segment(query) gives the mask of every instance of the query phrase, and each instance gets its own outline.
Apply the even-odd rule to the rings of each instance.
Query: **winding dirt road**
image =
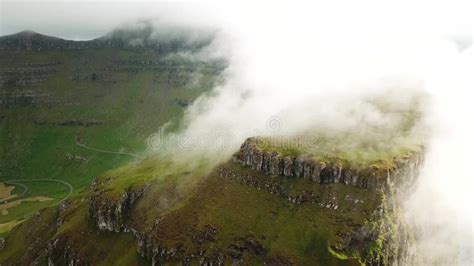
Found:
[[[2,181],[6,184],[9,184],[20,187],[24,190],[14,198],[23,197],[28,191],[28,186],[21,182],[55,182],[60,183],[68,187],[69,191],[67,195],[60,200],[60,202],[65,201],[72,194],[74,190],[72,185],[66,181],[54,179],[20,179],[16,180],[12,180]],[[120,152],[104,150],[94,148],[80,142],[76,140],[76,144],[81,147],[90,150],[97,152],[110,154],[125,155],[130,156],[141,159],[144,159],[145,157],[136,154],[125,152]],[[0,203],[2,203],[9,200],[0,200]]]
[[[66,200],[73,192],[73,186],[69,183],[65,181],[61,180],[53,179],[23,179],[19,180],[14,180],[2,181],[7,184],[16,185],[21,187],[25,190],[23,192],[16,197],[18,197],[22,196],[27,193],[28,189],[27,185],[20,183],[23,182],[55,182],[60,183],[68,187],[69,190],[67,195],[66,195],[59,201],[61,202]]]
[[[145,157],[135,154],[126,152],[120,152],[104,150],[98,149],[91,147],[79,142],[76,142],[77,145],[86,149],[102,153],[115,154],[122,155],[126,155],[134,157],[141,159],[144,159]]]
[[[8,199],[4,199],[0,200],[0,203],[2,203],[10,201],[13,199],[20,197],[26,194],[28,190],[28,187],[25,185],[21,183],[18,183],[13,180],[14,181],[7,180],[9,181],[1,181],[5,184],[8,184],[21,187],[24,190],[19,194],[15,195],[15,196]]]

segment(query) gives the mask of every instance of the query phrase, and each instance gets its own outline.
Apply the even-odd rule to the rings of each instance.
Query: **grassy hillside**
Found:
[[[221,164],[210,170],[210,162],[193,158],[179,162],[168,156],[159,155],[106,172],[95,179],[91,188],[84,191],[61,208],[51,208],[43,210],[36,219],[44,219],[44,226],[34,225],[32,220],[15,229],[6,239],[6,245],[0,256],[0,261],[16,264],[36,262],[41,263],[48,259],[60,264],[74,263],[139,265],[153,262],[177,264],[210,262],[229,264],[233,263],[258,264],[336,265],[385,264],[401,254],[400,242],[409,246],[410,236],[404,224],[398,222],[398,208],[390,191],[366,189],[342,183],[321,183],[299,177],[269,175],[232,161]],[[32,234],[32,238],[26,238],[25,234]],[[110,248],[110,241],[114,241],[114,247]],[[91,242],[95,245],[82,245]]]
[[[20,181],[35,179],[59,179],[73,186],[73,196],[87,187],[95,176],[110,169],[138,159],[133,156],[100,152],[95,150],[133,153],[143,157],[147,155],[147,138],[165,123],[179,120],[185,108],[197,97],[211,88],[223,66],[217,62],[205,62],[171,53],[166,54],[153,50],[139,50],[108,48],[92,48],[78,50],[16,51],[0,50],[0,183],[12,180],[27,186],[27,191],[22,196],[23,188],[16,184],[12,194],[22,195],[16,199],[47,196],[55,200],[41,202],[29,201],[8,209],[8,213],[0,214],[0,224],[15,220],[21,220],[43,207],[55,204],[70,192],[68,186],[54,181]],[[77,145],[77,141],[95,149],[88,149]]]
[[[411,185],[423,160],[422,141],[411,133],[420,115],[418,102],[406,109],[387,105],[376,99],[374,104],[397,117],[399,122],[388,130],[364,127],[365,132],[334,133],[320,129],[296,136],[292,143],[281,142],[285,136],[248,138],[230,161],[211,159],[203,154],[172,150],[150,153],[147,149],[147,138],[165,124],[169,130],[176,130],[185,108],[215,85],[224,66],[222,62],[199,60],[187,54],[172,53],[175,42],[168,43],[164,52],[155,41],[145,48],[128,47],[122,39],[118,44],[103,42],[73,44],[28,33],[36,42],[8,37],[8,45],[0,45],[0,212],[0,264],[11,265],[51,264],[62,265],[236,264],[251,265],[386,265],[401,262],[414,263],[410,249],[413,239],[411,228],[401,219],[397,197]]]

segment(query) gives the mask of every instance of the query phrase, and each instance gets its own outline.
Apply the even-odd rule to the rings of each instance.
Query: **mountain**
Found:
[[[409,135],[420,116],[418,105],[405,109],[384,104],[383,99],[372,99],[370,107],[400,115],[400,127],[385,131],[370,127],[377,139],[354,132],[335,133],[318,129],[296,137],[290,143],[285,137],[254,136],[245,140],[231,158],[195,153],[183,149],[151,151],[154,133],[162,126],[171,132],[179,132],[186,108],[221,82],[221,74],[226,68],[226,61],[195,56],[208,47],[212,34],[196,39],[194,30],[170,35],[145,26],[138,29],[121,29],[91,41],[70,41],[29,32],[0,37],[0,211],[0,265],[154,265],[158,264],[317,265],[382,265],[418,263],[414,248],[414,233],[401,214],[400,200],[411,187],[423,162],[423,142]]]
[[[0,183],[14,198],[6,201],[1,193],[2,213],[0,217],[0,235],[6,234],[11,226],[25,220],[41,208],[58,204],[62,199],[76,195],[89,186],[93,178],[107,170],[146,156],[148,151],[147,139],[167,122],[171,128],[177,127],[186,107],[201,95],[216,85],[218,75],[226,66],[222,61],[201,59],[192,56],[199,51],[187,50],[187,55],[158,49],[142,49],[118,48],[105,45],[88,49],[83,42],[68,41],[31,32],[22,32],[15,35],[0,37],[0,136]],[[78,50],[69,47],[85,47]]]
[[[157,34],[151,25],[146,24],[144,28],[139,30],[135,29],[117,29],[104,36],[92,40],[84,41],[78,41],[66,40],[37,33],[33,31],[24,31],[11,35],[0,37],[0,50],[9,51],[41,51],[45,50],[50,51],[82,50],[86,49],[117,48],[135,50],[153,50],[160,53],[183,52],[196,52],[210,44],[214,37],[213,33],[209,31],[203,32],[184,32],[177,30],[178,34],[169,35],[165,34]],[[197,33],[199,38],[194,37]]]
[[[2,259],[8,264],[18,265],[40,263],[80,265],[111,264],[135,265],[140,264],[209,264],[336,265],[390,265],[394,263],[414,263],[416,258],[411,249],[414,239],[412,230],[401,218],[397,198],[413,183],[423,159],[422,148],[391,154],[393,160],[375,161],[364,164],[339,158],[311,159],[305,155],[286,155],[273,148],[261,150],[258,137],[246,140],[233,159],[208,170],[209,162],[191,157],[183,161],[157,156],[104,173],[93,181],[91,188],[81,196],[62,203],[59,207],[44,209],[31,220],[16,228],[7,238]]]

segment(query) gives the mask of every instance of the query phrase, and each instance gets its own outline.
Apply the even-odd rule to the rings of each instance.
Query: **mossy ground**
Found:
[[[302,156],[320,161],[330,160],[343,162],[363,167],[372,165],[381,167],[393,162],[394,158],[400,159],[421,151],[427,132],[423,127],[424,103],[430,98],[422,93],[414,95],[410,100],[403,104],[399,103],[390,99],[390,92],[384,92],[379,95],[365,98],[359,104],[371,110],[370,115],[377,116],[380,121],[366,122],[371,120],[358,117],[351,113],[346,113],[347,117],[352,117],[354,122],[360,120],[358,124],[345,126],[340,124],[340,128],[328,128],[316,125],[313,129],[296,135],[288,136],[284,135],[278,136],[263,136],[258,138],[258,146],[265,151],[275,151],[285,156]],[[354,110],[355,115],[361,111]]]
[[[259,137],[256,141],[257,147],[266,152],[276,152],[284,156],[301,157],[313,159],[319,162],[324,162],[345,165],[350,165],[357,168],[363,168],[369,166],[387,168],[393,167],[396,160],[407,158],[415,154],[420,152],[423,148],[421,140],[415,140],[407,136],[406,139],[393,141],[387,140],[385,145],[380,145],[378,140],[372,140],[365,143],[356,136],[348,136],[345,134],[336,133],[330,136],[325,133],[319,132],[312,132],[310,136],[315,136],[309,140],[306,136],[284,137]],[[399,141],[404,143],[396,143]]]

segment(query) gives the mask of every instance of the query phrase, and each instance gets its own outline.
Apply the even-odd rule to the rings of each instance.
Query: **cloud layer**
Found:
[[[399,1],[393,4],[370,1],[318,3],[309,5],[297,5],[286,3],[231,5],[98,3],[93,5],[85,1],[66,4],[52,3],[31,3],[4,1],[1,7],[1,34],[13,33],[26,28],[61,37],[80,39],[98,37],[108,32],[117,24],[141,18],[158,18],[168,24],[219,29],[217,37],[211,46],[198,56],[212,58],[225,56],[231,64],[223,75],[225,82],[214,89],[212,94],[201,97],[187,110],[184,127],[180,134],[198,139],[204,136],[217,140],[216,133],[227,146],[224,152],[229,156],[246,137],[261,134],[300,134],[316,127],[335,132],[350,131],[370,138],[374,128],[381,128],[388,132],[399,126],[400,117],[393,113],[382,112],[368,101],[374,97],[383,98],[383,104],[404,110],[417,101],[419,110],[426,114],[410,132],[411,136],[419,138],[428,144],[427,161],[413,195],[407,202],[407,213],[418,227],[421,250],[427,264],[433,264],[438,259],[451,258],[460,265],[472,265],[473,248],[472,203],[473,176],[471,167],[472,153],[474,149],[472,116],[473,62],[471,7],[468,1],[425,2],[421,1]],[[269,130],[269,118],[278,118],[279,132]]]

